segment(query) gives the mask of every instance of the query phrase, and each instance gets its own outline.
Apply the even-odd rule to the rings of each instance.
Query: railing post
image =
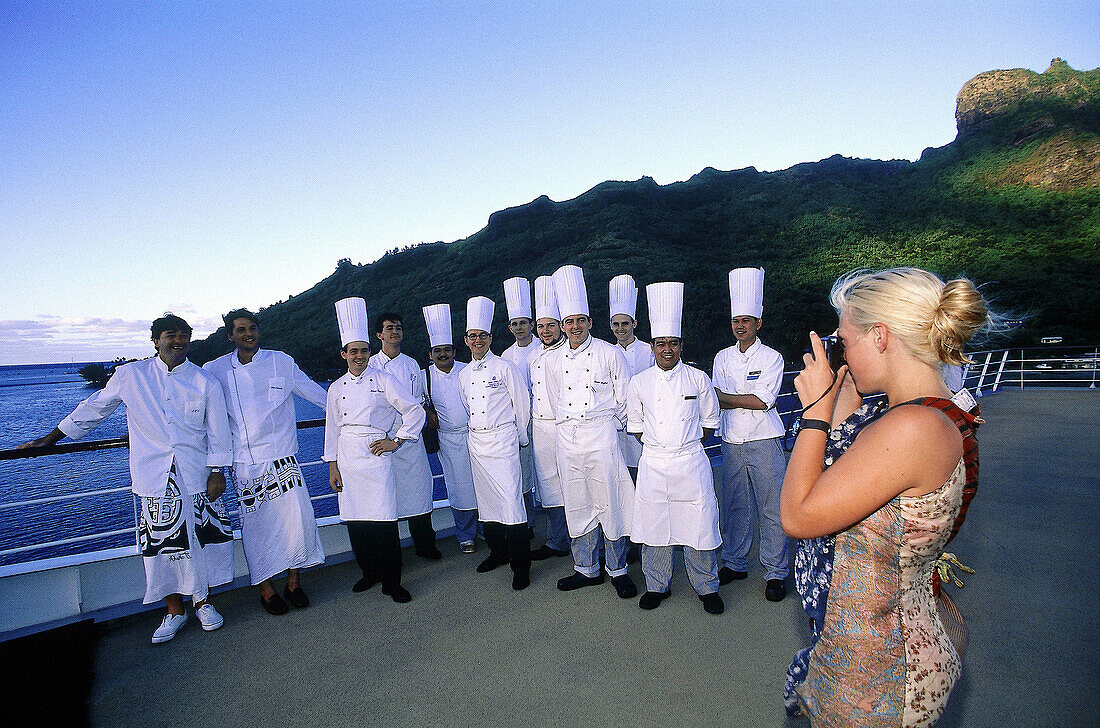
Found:
[[[1024,388],[1024,351],[1025,351],[1022,347],[1020,350],[1020,355],[1019,359],[1020,363],[1020,389],[1023,390]]]
[[[1092,380],[1089,389],[1096,389],[1097,369],[1100,365],[1100,348],[1094,348],[1094,356],[1092,364]]]
[[[995,393],[999,388],[1004,370],[1008,357],[1009,350],[1005,349],[1003,354],[991,392]]]
[[[982,389],[989,366],[992,354],[992,352],[987,352],[986,355],[985,361],[982,366],[982,370],[980,374],[978,383],[975,389],[976,396],[979,397],[983,396]]]

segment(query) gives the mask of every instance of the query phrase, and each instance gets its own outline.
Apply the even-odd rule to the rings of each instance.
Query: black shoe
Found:
[[[626,599],[635,597],[638,593],[636,585],[628,575],[625,574],[620,576],[612,577],[611,581],[616,591],[619,598]]]
[[[702,601],[704,609],[708,614],[718,615],[724,613],[724,602],[717,592],[708,594],[702,595],[698,598]]]
[[[289,610],[289,606],[277,593],[273,593],[270,599],[265,599],[261,594],[260,599],[263,607],[269,614],[276,615],[281,615],[286,614]]]
[[[765,597],[768,601],[775,602],[780,602],[786,597],[786,588],[784,580],[778,579],[770,579],[766,581]]]
[[[478,573],[487,573],[501,566],[509,563],[509,558],[490,552],[489,556],[485,559],[475,568]]]
[[[417,547],[415,550],[415,554],[423,558],[430,560],[437,560],[442,559],[442,554],[434,543],[428,547],[422,548]]]
[[[664,592],[654,592],[646,591],[639,601],[639,607],[643,609],[650,610],[657,608],[663,601],[671,595],[671,590]]]
[[[299,609],[308,607],[310,603],[308,597],[300,586],[291,591],[288,587],[284,587],[283,595],[290,604]]]
[[[518,572],[513,574],[512,585],[513,590],[519,591],[527,588],[530,584],[530,577],[529,572],[523,571],[525,572]]]
[[[632,543],[627,551],[626,558],[627,564],[632,564],[640,562],[640,549],[638,545]]]
[[[409,592],[399,584],[391,587],[382,586],[382,593],[391,597],[394,602],[399,603],[405,603],[410,602],[412,598]]]
[[[577,572],[575,572],[569,576],[561,579],[557,582],[557,588],[562,591],[570,591],[584,587],[602,584],[604,581],[604,573],[600,572],[596,577],[589,577]]]
[[[359,593],[371,589],[376,582],[376,580],[372,578],[364,576],[355,583],[352,588],[352,592]]]
[[[733,581],[747,579],[748,571],[735,571],[728,567],[722,567],[718,573],[719,581],[720,585],[726,585]]]
[[[544,545],[531,552],[531,559],[535,561],[543,560],[555,557],[563,557],[571,553],[567,550],[561,550],[555,549],[544,544]]]

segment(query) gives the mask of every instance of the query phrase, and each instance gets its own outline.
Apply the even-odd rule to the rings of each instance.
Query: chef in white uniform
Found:
[[[557,464],[562,483],[575,572],[559,580],[557,587],[564,592],[604,582],[599,560],[601,545],[604,550],[607,571],[620,598],[631,598],[638,592],[628,573],[627,555],[635,490],[620,449],[618,432],[626,428],[626,392],[630,371],[620,348],[592,336],[587,296],[582,269],[569,264],[558,269],[552,277],[567,344],[555,357],[548,373],[548,386],[558,425]]]
[[[610,324],[616,343],[623,351],[632,377],[654,365],[655,359],[650,344],[635,337],[638,289],[632,277],[624,274],[611,279],[609,284]],[[635,480],[641,451],[641,444],[634,436],[624,431],[620,433],[620,444],[626,464]]]
[[[237,488],[242,541],[252,583],[259,586],[261,604],[270,614],[279,615],[289,612],[288,601],[299,609],[310,603],[299,582],[299,570],[324,563],[324,555],[311,499],[296,455],[298,447],[294,394],[324,410],[327,392],[303,373],[289,354],[260,348],[260,332],[257,317],[246,309],[236,309],[223,317],[228,337],[236,350],[205,364],[202,368],[219,380],[226,398],[234,445],[233,475]],[[288,575],[282,598],[275,590],[271,579],[285,570]]]
[[[408,396],[405,386],[383,370],[370,367],[369,333],[365,302],[362,298],[346,298],[335,303],[342,344],[341,355],[348,363],[348,373],[333,382],[327,393],[325,442],[322,460],[329,462],[330,485],[338,494],[340,517],[347,527],[352,548],[363,575],[352,588],[355,592],[365,591],[380,581],[383,593],[399,603],[411,601],[411,594],[401,586],[401,554],[397,522],[399,510],[392,453],[417,440],[426,418],[422,404]],[[399,417],[402,423],[393,436],[389,435]]]
[[[529,375],[529,361],[539,353],[539,343],[533,335],[533,314],[530,282],[526,278],[514,277],[505,280],[503,285],[509,322],[509,330],[515,338],[515,343],[501,354],[501,358],[512,363],[520,374],[529,393],[531,386]],[[532,447],[521,447],[520,456],[524,497],[529,519],[528,526],[533,526],[535,516],[534,489],[536,482]],[[528,443],[532,433],[528,430]]]
[[[529,361],[528,370],[532,393],[532,445],[536,482],[536,496],[540,510],[547,515],[547,541],[532,553],[532,560],[541,560],[553,557],[564,557],[570,553],[570,542],[564,507],[564,497],[556,463],[557,443],[557,430],[556,417],[548,389],[547,374],[555,356],[561,352],[566,340],[561,331],[560,320],[552,278],[542,275],[535,280],[535,297],[536,333],[540,342],[536,353]]]
[[[478,513],[468,443],[468,427],[469,415],[462,403],[457,376],[466,365],[455,360],[454,355],[450,306],[444,303],[427,306],[422,309],[429,338],[431,363],[425,373],[428,397],[436,415],[439,440],[438,458],[443,471],[448,498],[455,523],[455,535],[462,553],[474,553]]]
[[[765,597],[770,601],[781,601],[786,595],[785,580],[788,574],[788,540],[780,522],[779,500],[786,467],[786,458],[782,445],[785,428],[775,406],[782,382],[783,360],[781,354],[759,341],[758,332],[762,327],[764,270],[760,268],[739,268],[729,272],[731,327],[737,343],[718,352],[713,362],[713,381],[722,411],[721,421],[723,472],[719,495],[723,564],[719,572],[720,583],[747,578],[747,560],[754,534],[754,510],[758,516],[760,537],[759,555],[765,578]]]
[[[435,544],[436,539],[432,521],[434,479],[423,442],[419,439],[402,448],[393,456],[397,487],[399,519],[406,519],[417,555],[433,561],[443,556]],[[381,342],[381,350],[371,358],[371,365],[392,374],[406,389],[407,394],[422,404],[427,403],[424,379],[419,365],[410,357],[402,353],[403,323],[400,314],[385,312],[375,319],[375,335]],[[398,417],[391,436],[403,425]]]
[[[528,445],[527,435],[530,412],[529,395],[521,375],[512,364],[493,354],[490,350],[494,302],[480,295],[468,300],[465,340],[471,352],[471,362],[459,374],[459,385],[463,404],[470,416],[468,440],[479,516],[490,551],[489,555],[476,569],[483,574],[509,562],[513,573],[512,589],[523,590],[530,584],[530,537],[522,489],[519,449]]]
[[[643,443],[633,513],[632,540],[641,544],[642,567],[647,590],[638,604],[643,609],[654,609],[670,594],[674,546],[682,546],[689,580],[708,613],[721,614],[725,609],[718,591],[718,549],[721,544],[718,523],[718,508],[711,465],[701,443],[719,426],[719,405],[711,382],[705,373],[682,362],[681,320],[684,284],[668,282],[647,285],[647,299],[656,365],[633,377],[628,387],[628,430]]]

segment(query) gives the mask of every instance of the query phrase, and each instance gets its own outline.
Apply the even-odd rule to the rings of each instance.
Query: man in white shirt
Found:
[[[223,469],[232,463],[232,443],[224,396],[217,380],[186,359],[192,328],[182,318],[169,314],[152,322],[151,333],[157,356],[118,367],[104,388],[86,399],[48,435],[20,445],[24,448],[52,445],[65,436],[78,440],[105,420],[121,404],[125,403],[130,452],[129,459],[133,493],[140,498],[139,538],[146,575],[145,604],[164,599],[168,611],[152,637],[153,644],[171,640],[187,621],[182,596],[191,596],[202,628],[208,632],[220,628],[225,621],[208,600],[209,588],[232,581],[232,531],[220,497],[226,487]]]
[[[516,341],[501,354],[501,358],[512,363],[520,374],[525,386],[530,394],[529,363],[538,353],[540,347],[533,334],[533,311],[530,282],[525,278],[515,277],[503,281],[507,311],[509,318],[509,329]],[[529,446],[521,448],[520,457],[524,498],[529,518],[528,526],[533,527],[537,509],[534,499],[534,491],[537,480],[535,473],[533,449]],[[532,434],[529,428],[528,435],[528,443]]]
[[[618,432],[625,428],[626,390],[630,370],[619,348],[591,336],[586,290],[581,269],[570,265],[559,268],[552,277],[567,344],[555,358],[548,374],[548,386],[557,420],[557,464],[562,483],[575,570],[573,574],[559,580],[557,587],[564,592],[604,582],[598,556],[603,546],[607,571],[620,598],[631,598],[638,592],[628,573],[627,555],[634,495],[634,489],[619,446]]]
[[[399,507],[393,453],[417,440],[426,418],[423,405],[410,397],[404,384],[383,370],[369,366],[370,352],[365,301],[359,297],[335,302],[342,343],[341,355],[348,363],[348,373],[333,382],[327,393],[325,443],[322,459],[330,464],[330,486],[338,495],[340,518],[347,526],[350,542],[362,575],[351,589],[361,593],[381,581],[382,592],[398,603],[410,602],[412,596],[401,584],[401,555],[398,525]]]
[[[522,488],[519,450],[528,445],[527,438],[530,402],[522,377],[512,364],[496,356],[490,351],[493,302],[484,296],[468,300],[466,342],[471,352],[471,362],[459,374],[459,385],[463,404],[470,416],[468,439],[479,515],[491,554],[476,568],[479,573],[488,572],[509,562],[513,573],[512,589],[523,590],[530,584],[530,537]]]
[[[469,415],[463,405],[457,376],[466,365],[455,360],[449,304],[436,304],[422,309],[429,336],[431,363],[425,373],[428,397],[435,416],[433,425],[438,430],[439,445],[438,456],[446,485],[447,494],[455,524],[455,535],[462,553],[474,553],[478,514],[468,442],[468,429]]]
[[[417,555],[430,560],[441,559],[442,555],[435,543],[436,538],[431,519],[433,507],[433,478],[423,442],[418,440],[394,454],[394,471],[398,489],[399,518],[406,519]],[[427,400],[424,382],[419,365],[410,357],[401,353],[403,327],[401,315],[391,312],[385,312],[376,318],[374,331],[381,344],[381,350],[371,358],[371,365],[392,374],[406,389],[406,394],[425,405]],[[399,417],[394,428],[400,428],[402,423]]]
[[[257,317],[245,308],[228,312],[223,318],[229,340],[235,345],[235,351],[205,364],[203,368],[220,382],[227,403],[234,446],[233,476],[237,487],[242,540],[252,584],[259,586],[261,603],[266,611],[276,616],[289,612],[288,601],[297,608],[309,606],[309,599],[300,585],[299,570],[324,563],[324,554],[309,493],[296,455],[298,447],[294,394],[324,410],[326,391],[305,375],[290,356],[280,351],[260,350],[260,334]],[[275,590],[271,579],[286,570],[288,575],[282,598]]]
[[[702,371],[681,363],[681,323],[683,283],[657,283],[646,286],[656,365],[633,377],[628,386],[628,430],[643,443],[635,497],[631,539],[641,545],[642,566],[647,590],[638,604],[643,609],[656,609],[670,594],[674,546],[682,545],[688,576],[707,613],[721,614],[725,607],[718,593],[719,583],[717,550],[721,543],[718,526],[718,509],[711,466],[702,443],[719,426],[719,407],[712,383]]]
[[[535,280],[536,331],[540,342],[536,353],[527,363],[532,395],[532,449],[535,470],[538,504],[547,517],[547,538],[544,544],[531,553],[533,561],[566,556],[570,553],[570,542],[564,507],[564,496],[557,466],[557,423],[547,381],[548,370],[554,365],[554,359],[565,345],[565,338],[561,332],[558,310],[551,277],[543,275]]]
[[[783,360],[778,352],[762,344],[758,337],[762,322],[762,297],[764,270],[757,268],[743,268],[730,271],[731,325],[737,344],[722,350],[714,358],[713,381],[722,411],[722,435],[723,473],[719,499],[723,548],[720,581],[724,584],[747,576],[747,559],[754,532],[754,506],[759,516],[760,560],[765,572],[765,596],[770,601],[781,601],[786,595],[785,580],[788,574],[788,541],[780,523],[779,500],[786,464],[782,443],[785,428],[774,406],[782,384]]]

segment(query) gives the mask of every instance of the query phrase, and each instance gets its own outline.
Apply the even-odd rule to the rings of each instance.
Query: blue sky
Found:
[[[0,364],[94,359],[146,355],[148,322],[167,309],[186,316],[205,337],[232,306],[265,306],[307,289],[332,271],[340,257],[368,263],[393,246],[462,238],[482,228],[491,212],[545,195],[568,200],[606,179],[632,180],[648,174],[663,184],[685,179],[704,167],[776,169],[833,155],[910,159],[954,139],[954,97],[965,81],[984,70],[1021,67],[1042,71],[1056,55],[1080,70],[1100,66],[1100,7],[1094,2],[943,3],[561,2],[32,3],[0,0],[0,214],[0,240],[8,270],[0,307]]]

